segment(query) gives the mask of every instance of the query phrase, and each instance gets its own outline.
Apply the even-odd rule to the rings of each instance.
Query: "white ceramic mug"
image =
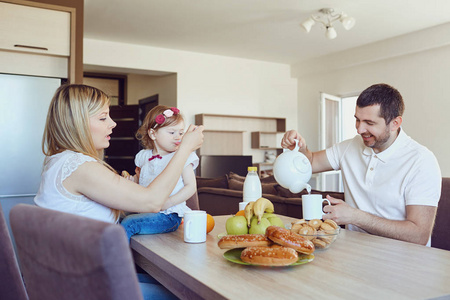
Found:
[[[306,195],[302,195],[302,208],[303,218],[306,220],[318,219],[322,219],[324,213],[323,210],[323,204],[322,206],[323,201],[327,201],[329,205],[331,205],[330,201],[327,199],[323,199],[321,194],[307,194]]]
[[[206,235],[207,215],[205,211],[197,210],[189,211],[184,213],[184,241],[188,243],[202,243],[206,241]]]

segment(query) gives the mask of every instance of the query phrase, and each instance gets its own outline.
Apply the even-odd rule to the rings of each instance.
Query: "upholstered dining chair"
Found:
[[[0,204],[0,298],[6,300],[24,300],[28,299],[26,291],[24,286],[11,239],[3,211]]]
[[[431,246],[437,248],[446,250],[450,250],[450,220],[449,216],[450,212],[450,200],[448,195],[450,195],[450,178],[446,177],[442,177],[442,187],[441,196],[440,200],[438,204],[436,218],[431,239]]]
[[[190,209],[195,210],[199,210],[199,204],[198,195],[196,191],[190,198],[186,200],[186,204]]]
[[[107,300],[114,299],[143,299],[125,232],[121,226],[61,212],[24,204],[19,204],[10,211],[10,221],[17,248],[18,254],[25,283],[30,299],[84,299]]]

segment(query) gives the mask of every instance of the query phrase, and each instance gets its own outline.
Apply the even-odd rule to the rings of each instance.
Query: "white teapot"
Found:
[[[298,140],[296,140],[296,147],[292,150],[284,149],[283,153],[278,156],[274,164],[273,169],[275,180],[283,187],[289,189],[293,193],[298,193],[305,189],[310,193],[311,187],[308,183],[312,174],[312,167],[310,161],[303,153],[299,152]]]

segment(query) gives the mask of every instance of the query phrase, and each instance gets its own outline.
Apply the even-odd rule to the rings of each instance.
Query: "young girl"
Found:
[[[151,110],[146,116],[136,135],[145,149],[140,151],[136,156],[135,163],[140,173],[128,178],[138,183],[143,186],[148,186],[165,168],[174,156],[178,149],[184,134],[184,119],[177,108],[159,105]],[[183,172],[169,198],[162,207],[162,211],[158,213],[137,214],[129,215],[121,222],[127,233],[128,238],[136,234],[155,234],[175,231],[179,226],[185,211],[190,211],[186,204],[186,200],[192,196],[196,191],[196,180],[194,170],[198,165],[199,159],[193,151],[188,158],[184,166]]]
[[[185,163],[191,152],[199,148],[203,141],[202,126],[196,127],[191,125],[185,134],[183,140],[174,156],[163,172],[150,184],[146,187],[136,184],[120,176],[102,160],[103,156],[103,150],[108,147],[111,133],[116,124],[109,116],[109,97],[98,89],[84,85],[62,85],[56,92],[50,104],[43,140],[43,151],[46,156],[39,190],[34,200],[37,205],[42,207],[75,214],[103,221],[114,223],[118,221],[121,210],[140,212],[159,212],[165,203],[184,169]],[[145,285],[145,293],[157,297],[167,298],[174,296],[160,285],[154,284]]]

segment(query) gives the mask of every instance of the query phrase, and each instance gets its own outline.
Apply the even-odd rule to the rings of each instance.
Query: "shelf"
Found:
[[[264,177],[266,176],[273,175],[273,163],[261,162],[252,164],[258,168],[258,173],[260,177]]]
[[[229,115],[207,114],[197,114],[195,117],[195,123],[200,125],[204,125],[207,130],[219,130],[242,131],[240,130],[249,131],[278,132],[286,132],[286,118],[267,117],[247,116]]]
[[[271,166],[275,163],[263,162],[258,162],[253,164],[256,165],[267,166]]]
[[[229,115],[210,114],[196,114],[194,123],[205,126],[204,135],[204,142],[198,153],[200,155],[252,155],[254,161],[260,161],[264,160],[265,151],[271,151],[278,156],[282,151],[280,145],[280,141],[277,141],[286,129],[286,118],[249,116]]]
[[[204,137],[204,142],[202,146],[199,150],[199,155],[243,155],[243,131],[207,131],[203,131]]]
[[[227,133],[242,133],[246,131],[238,130],[206,130],[206,129],[202,132],[212,132]]]
[[[277,136],[278,132],[266,132],[258,131],[256,132],[252,132],[251,135],[251,145],[252,149],[269,150],[281,150],[281,147],[278,147],[278,145]]]

